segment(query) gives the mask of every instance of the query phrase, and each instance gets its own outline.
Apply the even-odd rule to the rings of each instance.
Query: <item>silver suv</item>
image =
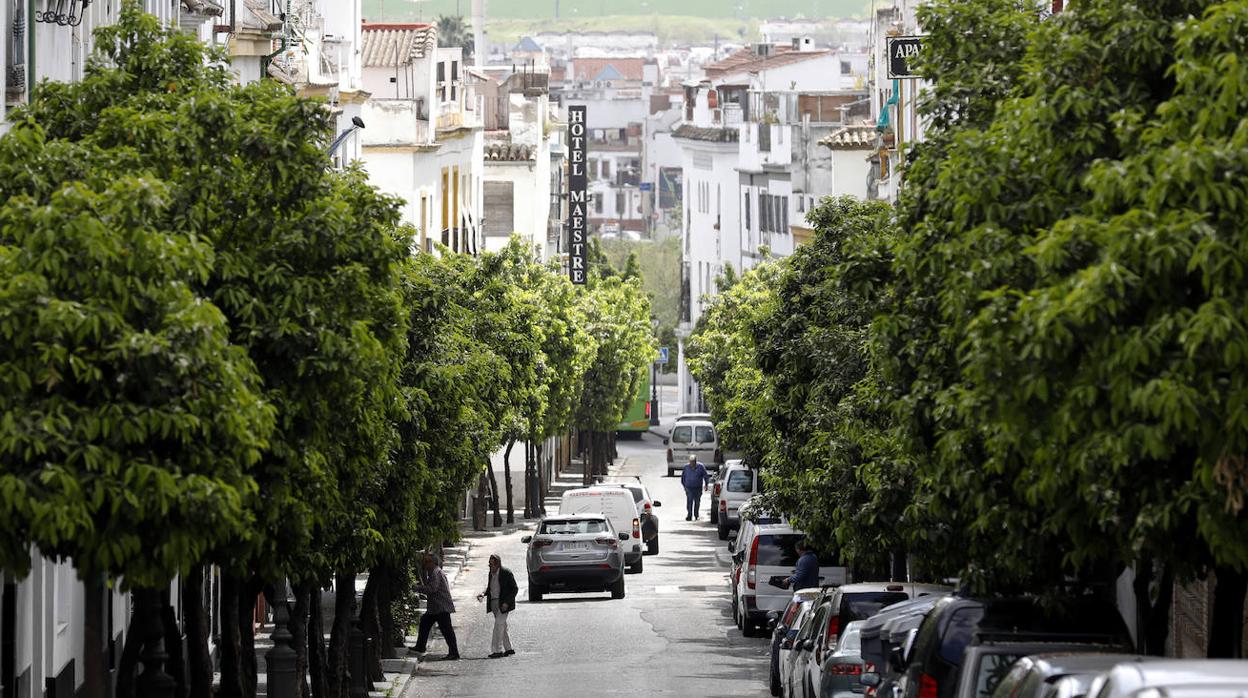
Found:
[[[529,602],[540,602],[547,592],[580,592],[611,591],[612,598],[620,599],[625,597],[624,567],[624,553],[620,543],[629,539],[629,533],[617,533],[607,518],[600,514],[554,515],[541,520],[534,535],[522,537],[522,542],[528,545],[527,564]]]

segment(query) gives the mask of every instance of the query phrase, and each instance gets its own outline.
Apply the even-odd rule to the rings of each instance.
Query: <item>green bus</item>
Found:
[[[650,370],[642,371],[642,377],[638,382],[638,390],[623,419],[617,426],[616,433],[639,433],[648,431],[650,427],[650,393],[651,387]]]

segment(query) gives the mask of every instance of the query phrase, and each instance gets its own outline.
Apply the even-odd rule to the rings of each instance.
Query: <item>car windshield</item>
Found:
[[[727,492],[746,493],[752,491],[753,473],[747,470],[739,470],[729,473],[726,488]]]
[[[876,614],[884,607],[908,599],[908,595],[903,592],[865,592],[859,593],[846,594],[846,598],[843,604],[842,614],[846,616],[845,621],[851,621],[864,620]]]
[[[688,426],[677,426],[672,431],[670,439],[673,443],[691,443],[692,439],[692,428]]]
[[[699,426],[695,428],[695,438],[698,443],[708,443],[715,440],[714,428],[705,426]]]
[[[974,669],[976,673],[974,698],[991,698],[997,687],[1009,673],[1015,662],[1024,655],[1014,653],[1004,653],[1000,654],[981,654]]]
[[[644,494],[644,490],[640,487],[625,487],[633,494],[634,502],[638,503],[642,502],[645,497]]]
[[[573,521],[561,520],[544,521],[538,534],[569,535],[607,532],[607,524],[605,520],[586,519]]]

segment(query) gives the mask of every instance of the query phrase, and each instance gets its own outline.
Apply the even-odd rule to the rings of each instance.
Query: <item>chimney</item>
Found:
[[[814,43],[812,38],[807,36],[795,37],[791,39],[791,46],[794,51],[805,52],[813,51],[815,48]]]
[[[486,0],[471,0],[471,26],[473,31],[474,51],[474,66],[480,68],[484,66],[488,49],[485,36]]]

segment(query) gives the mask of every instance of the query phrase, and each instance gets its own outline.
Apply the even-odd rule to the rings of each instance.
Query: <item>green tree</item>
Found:
[[[454,15],[442,15],[437,18],[438,45],[442,46],[462,48],[465,64],[475,51],[475,42],[471,31],[462,16]]]

